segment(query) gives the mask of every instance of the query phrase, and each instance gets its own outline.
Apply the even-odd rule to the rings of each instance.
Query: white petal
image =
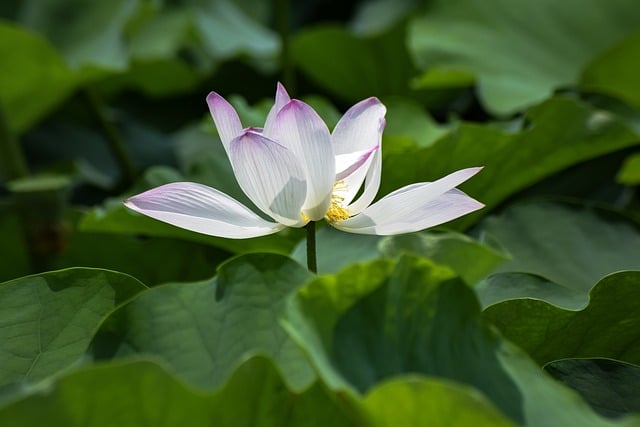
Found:
[[[231,141],[242,133],[243,129],[238,114],[231,104],[228,103],[225,99],[215,92],[210,92],[206,99],[210,112],[215,124],[221,140],[227,153],[229,152],[229,145]]]
[[[263,132],[266,137],[271,137],[276,116],[282,107],[290,101],[290,98],[286,90],[282,84],[278,81],[277,88],[275,98],[275,102],[270,110],[266,119]]]
[[[352,218],[332,224],[336,228],[353,233],[387,235],[399,234],[417,231],[449,221],[479,209],[484,205],[453,187],[458,185],[477,173],[482,168],[472,168],[455,172],[432,183],[421,183],[409,185],[391,193]]]
[[[344,185],[346,189],[345,193],[343,203],[347,205],[348,210],[351,215],[356,215],[369,206],[375,198],[380,186],[382,165],[382,155],[379,150],[374,153],[371,159],[352,175],[344,179]],[[361,186],[363,181],[365,181],[365,185],[363,193],[355,202],[351,203]]]
[[[358,169],[362,167],[376,150],[380,147],[376,145],[365,150],[361,150],[353,153],[338,155],[335,156],[336,170],[336,174],[335,181],[339,181],[342,180],[353,173]]]
[[[384,118],[386,111],[386,107],[376,98],[368,98],[352,106],[342,117],[337,124],[332,134],[332,141],[335,153],[339,155],[364,150],[370,147],[381,144],[381,138],[385,123]]]
[[[242,189],[256,206],[279,222],[289,226],[299,226],[304,225],[301,215],[307,187],[302,169],[297,160],[290,150],[258,133],[251,131],[247,131],[230,143],[230,157],[238,183]]]
[[[335,175],[335,159],[328,129],[323,121],[311,107],[299,100],[292,100],[281,108],[276,117],[273,131],[274,139],[291,150],[299,160],[305,174],[307,185],[307,193],[303,209],[306,215],[313,221],[322,219],[326,213],[330,204]]]
[[[214,236],[234,239],[238,239],[262,236],[274,233],[282,229],[283,225],[266,221],[236,200],[217,190],[201,184],[186,182],[178,182],[164,185],[132,197],[123,203],[129,208],[150,217],[187,230]]]
[[[368,98],[356,104],[345,113],[336,126],[332,134],[332,141],[336,154],[342,155],[361,151],[373,146],[378,146],[381,152],[382,134],[386,123],[384,117],[387,108],[376,98]],[[345,179],[342,187],[344,193],[339,195],[344,199],[342,204],[349,205],[359,191],[366,177],[365,189],[361,197],[348,207],[350,213],[357,214],[368,206],[376,196],[380,184],[381,168],[381,156],[378,152],[358,170]]]

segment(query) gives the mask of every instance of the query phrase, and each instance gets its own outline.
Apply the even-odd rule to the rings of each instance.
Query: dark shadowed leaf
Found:
[[[584,399],[597,411],[604,416],[615,417],[631,413],[640,413],[640,367],[608,359],[564,359],[548,363],[544,369],[564,384],[579,392]]]

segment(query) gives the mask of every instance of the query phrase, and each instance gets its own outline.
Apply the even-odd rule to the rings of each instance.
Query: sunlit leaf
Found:
[[[230,378],[219,390],[206,392],[189,387],[164,366],[147,360],[119,361],[78,370],[41,390],[37,389],[0,409],[0,423],[4,425],[27,426],[45,425],[59,427],[93,427],[117,425],[122,427],[146,425],[179,426],[187,421],[190,426],[268,427],[328,426],[340,427],[352,425],[339,406],[319,384],[315,384],[300,392],[291,392],[286,386],[273,363],[265,358],[252,358],[241,363]]]
[[[376,426],[389,426],[441,427],[457,426],[461,427],[474,426],[514,426],[514,424],[498,411],[494,407],[483,395],[472,388],[463,386],[454,382],[425,378],[415,375],[408,375],[382,382],[368,393],[364,400],[365,405],[374,419]]]

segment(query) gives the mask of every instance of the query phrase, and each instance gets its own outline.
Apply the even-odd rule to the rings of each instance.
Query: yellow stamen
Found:
[[[333,222],[348,219],[350,216],[347,209],[342,206],[342,202],[343,202],[345,198],[335,193],[331,194],[331,203],[325,217],[329,222]],[[343,180],[334,183],[334,191],[339,190],[346,191],[346,187]]]
[[[348,219],[350,216],[347,210],[332,200],[331,204],[325,216],[325,217],[329,222],[333,222]]]
[[[311,220],[310,219],[304,212],[301,212],[301,217],[304,222],[307,223]]]

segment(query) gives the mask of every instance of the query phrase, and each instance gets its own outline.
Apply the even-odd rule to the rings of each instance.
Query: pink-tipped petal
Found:
[[[177,182],[158,187],[127,199],[124,203],[128,208],[150,217],[181,228],[208,235],[234,239],[239,239],[255,237],[271,234],[280,230],[285,227],[280,224],[265,221],[245,206],[229,196],[217,190],[201,184],[186,182]]]
[[[278,81],[277,88],[275,98],[275,102],[270,110],[266,119],[263,132],[265,136],[269,137],[272,135],[274,122],[277,114],[283,106],[289,102],[290,98],[286,90],[282,84]]]
[[[376,145],[367,149],[348,154],[336,155],[335,159],[336,165],[336,173],[335,182],[340,181],[352,174],[364,165],[367,161],[380,146]]]
[[[291,150],[298,159],[305,173],[307,184],[307,193],[303,210],[310,220],[316,221],[322,219],[326,213],[330,204],[335,175],[335,159],[329,132],[324,122],[311,107],[299,100],[292,100],[281,108],[276,117],[273,131],[274,139]]]
[[[384,117],[386,113],[386,107],[376,98],[372,97],[359,102],[353,106],[344,114],[335,127],[332,134],[332,141],[335,153],[339,155],[364,150],[373,146],[380,146],[382,134],[385,124]]]
[[[258,208],[279,222],[289,226],[300,226],[304,224],[301,215],[307,187],[303,172],[296,158],[290,150],[259,133],[248,131],[230,143],[230,156],[236,178],[241,188]]]
[[[380,153],[382,141],[382,135],[386,122],[384,118],[387,108],[376,98],[368,98],[354,105],[345,113],[336,126],[332,134],[332,141],[336,154],[341,155],[353,153],[374,146],[378,146],[378,152],[364,163],[356,172],[349,175],[341,187],[344,206],[348,204],[350,213],[357,214],[369,205],[375,197],[379,188],[381,172],[381,158]],[[358,193],[363,183],[366,184],[362,195],[353,204],[349,205],[352,201]]]
[[[474,175],[482,168],[471,168],[458,171],[431,183],[419,183],[410,185],[394,191],[352,218],[332,224],[336,228],[353,233],[387,235],[407,233],[422,230],[454,219],[479,209],[485,205],[454,188]]]
[[[206,99],[210,112],[216,126],[218,133],[227,153],[229,152],[229,145],[232,140],[241,134],[243,129],[238,115],[234,107],[221,96],[214,92],[210,92]]]
[[[379,189],[381,180],[382,160],[382,154],[378,149],[373,155],[363,166],[354,173],[343,180],[345,190],[343,196],[343,202],[347,207],[351,215],[356,215],[369,206],[375,198]],[[362,194],[352,203],[364,180],[365,185]]]

